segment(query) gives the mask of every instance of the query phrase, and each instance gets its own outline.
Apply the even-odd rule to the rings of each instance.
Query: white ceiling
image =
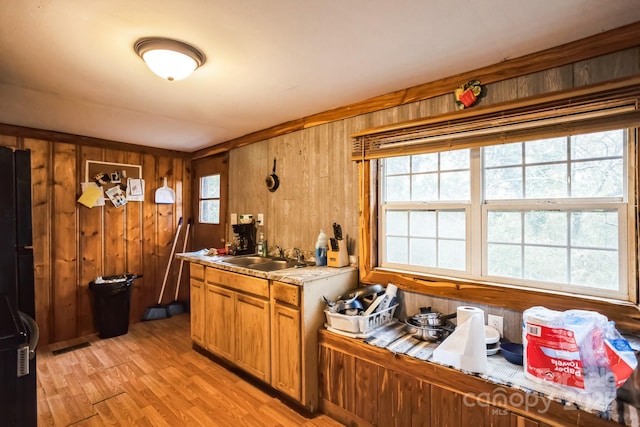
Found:
[[[36,128],[189,152],[207,147],[277,124],[569,42],[640,20],[639,0],[497,0],[171,0],[5,0],[0,3],[0,123]],[[152,74],[132,49],[136,39],[146,36],[162,36],[186,41],[206,53],[207,63],[184,81],[168,82]]]

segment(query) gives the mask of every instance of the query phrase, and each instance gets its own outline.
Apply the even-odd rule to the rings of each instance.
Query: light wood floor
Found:
[[[171,426],[281,426],[334,427],[343,425],[321,414],[314,418],[306,418],[276,398],[191,349],[189,334],[189,314],[182,314],[171,318],[131,324],[128,335],[102,340],[94,335],[70,342],[60,343],[38,352],[38,426]],[[89,341],[92,345],[54,356],[51,351],[82,341]]]

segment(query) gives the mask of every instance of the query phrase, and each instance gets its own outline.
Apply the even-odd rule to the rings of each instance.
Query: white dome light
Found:
[[[182,42],[175,40],[163,38],[142,38],[135,43],[134,48],[136,52],[153,72],[164,79],[171,81],[184,79],[205,62],[205,56],[196,48]]]

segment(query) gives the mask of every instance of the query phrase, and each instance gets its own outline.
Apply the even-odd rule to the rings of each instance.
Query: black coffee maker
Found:
[[[232,245],[231,249],[232,255],[238,255],[251,254],[255,253],[256,239],[256,229],[253,222],[248,224],[236,224],[232,225],[235,236],[235,250]]]

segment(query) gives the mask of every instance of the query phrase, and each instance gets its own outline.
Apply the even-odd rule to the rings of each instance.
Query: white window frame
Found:
[[[636,270],[635,237],[636,233],[635,208],[636,179],[635,130],[630,129],[626,132],[624,164],[624,175],[626,179],[623,198],[587,199],[497,200],[483,201],[482,182],[483,177],[481,148],[470,148],[470,179],[471,185],[470,202],[439,202],[435,203],[415,202],[394,202],[384,203],[384,170],[381,161],[378,168],[381,179],[378,191],[378,236],[379,267],[386,269],[427,274],[436,277],[468,280],[476,283],[508,286],[539,291],[552,291],[575,294],[587,297],[601,297],[625,301],[635,301],[637,283]],[[618,211],[618,228],[619,290],[603,290],[575,285],[540,282],[524,279],[487,276],[487,224],[488,212],[492,210],[510,210],[523,211],[541,209],[550,209],[550,205],[555,209],[564,210],[614,209]],[[385,235],[386,211],[399,209],[412,210],[464,209],[468,213],[466,224],[466,270],[462,271],[389,263],[385,261],[387,259]]]
[[[220,186],[221,174],[219,173],[215,173],[200,177],[198,184],[198,223],[202,224],[213,225],[220,225],[221,212],[218,213],[218,222],[206,222],[202,220],[202,215],[203,211],[202,207],[203,205],[203,201],[209,201],[218,200],[220,210],[221,198],[221,189],[219,188],[219,197],[203,197],[202,194],[203,187],[202,184],[205,178],[217,176],[219,177],[219,184]]]

